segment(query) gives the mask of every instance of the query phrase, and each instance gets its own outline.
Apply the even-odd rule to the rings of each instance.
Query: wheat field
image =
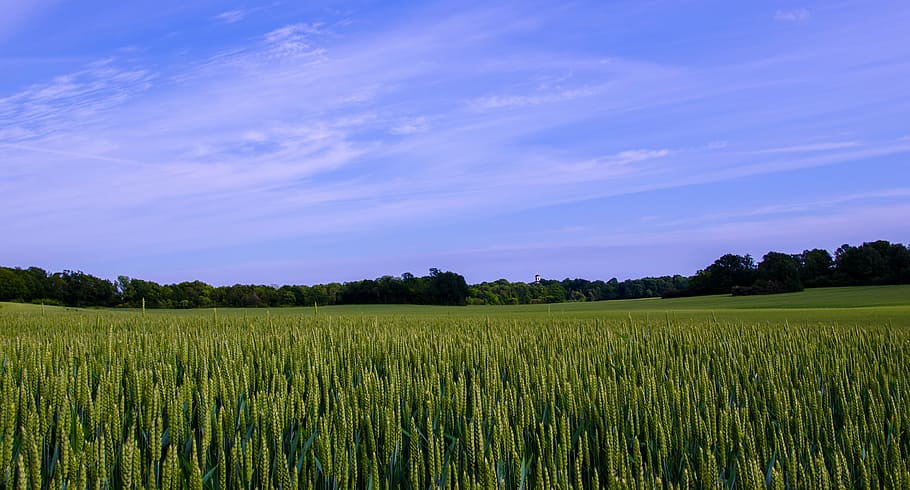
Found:
[[[537,317],[510,318],[257,315],[247,318],[215,312],[189,316],[67,312],[44,316],[33,312],[0,314],[0,488],[806,488],[907,488],[910,483],[910,418],[907,413],[910,378],[910,331],[892,326],[839,326],[833,323],[751,324],[740,322]]]

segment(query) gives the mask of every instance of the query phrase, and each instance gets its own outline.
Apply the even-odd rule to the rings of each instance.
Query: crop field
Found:
[[[909,488],[910,474],[910,289],[904,287],[832,289],[756,298],[692,298],[506,307],[355,307],[180,311],[84,310],[8,304],[0,305],[0,488],[840,488]]]

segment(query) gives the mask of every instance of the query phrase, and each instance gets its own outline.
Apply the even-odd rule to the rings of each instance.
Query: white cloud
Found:
[[[215,15],[215,19],[225,23],[230,24],[238,22],[244,19],[248,12],[245,10],[231,10],[220,13],[216,17]]]
[[[118,66],[111,58],[88,64],[79,71],[55,77],[48,82],[34,84],[17,93],[0,99],[0,127],[5,128],[5,136],[10,137],[29,135],[33,137],[77,129],[90,120],[97,120],[100,115],[110,112],[131,98],[149,89],[155,75],[146,69]],[[1,143],[9,140],[0,139]]]
[[[289,56],[302,54],[311,52],[312,45],[311,42],[314,37],[324,35],[328,32],[319,23],[295,23],[278,28],[266,33],[263,37],[265,43],[271,46],[273,53],[282,56]]]
[[[860,144],[855,141],[843,141],[841,142],[835,142],[813,143],[797,145],[769,148],[760,150],[753,152],[760,154],[791,153],[796,153],[819,152],[844,149],[856,147]]]
[[[613,159],[615,161],[621,163],[630,163],[667,156],[671,152],[666,149],[655,150],[643,149],[638,149],[636,150],[629,150],[618,153]]]
[[[42,153],[73,158],[81,160],[94,160],[98,161],[118,164],[137,165],[142,165],[138,162],[119,158],[105,156],[101,154],[88,153],[79,151],[69,151],[58,149],[45,148],[33,146],[14,144],[0,142],[0,148],[4,148],[10,150],[16,150],[34,153]]]
[[[556,90],[539,90],[533,94],[523,95],[499,95],[485,96],[477,99],[471,102],[471,106],[480,111],[499,109],[518,108],[553,103],[591,96],[596,94],[599,90],[598,87],[583,86],[574,88],[564,88]]]
[[[248,141],[260,143],[267,141],[267,136],[263,132],[254,130],[250,130],[243,133],[243,138]]]
[[[844,209],[857,209],[870,206],[888,208],[896,204],[874,204],[883,201],[892,201],[898,204],[910,198],[910,188],[895,188],[863,192],[827,198],[810,200],[794,200],[787,202],[763,205],[755,207],[722,212],[709,213],[659,223],[664,227],[683,228],[689,228],[703,226],[713,226],[717,223],[732,223],[760,219],[773,219],[778,220],[788,216],[829,214]],[[908,201],[902,205],[910,204]]]
[[[409,135],[426,132],[429,128],[429,127],[426,117],[417,117],[408,119],[390,129],[390,133],[397,135]]]
[[[683,173],[673,182],[673,186],[680,186],[711,183],[760,175],[789,172],[797,170],[828,166],[846,162],[866,160],[882,156],[910,153],[910,144],[888,141],[871,143],[855,148],[846,145],[842,151],[830,151],[818,154],[800,155],[790,155],[786,152],[766,156],[760,161],[732,158],[726,155],[712,159],[707,154],[701,157],[694,156],[690,158],[700,160],[698,165],[692,162],[690,170]],[[661,188],[663,186],[656,186],[651,189]]]
[[[788,10],[778,10],[775,12],[774,19],[778,21],[787,22],[802,22],[808,20],[810,17],[810,11],[804,8],[798,8],[800,9]]]

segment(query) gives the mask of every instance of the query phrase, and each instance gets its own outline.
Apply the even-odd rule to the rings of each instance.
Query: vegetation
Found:
[[[26,269],[0,267],[0,301],[32,302],[49,305],[168,308],[253,307],[371,304],[460,305],[507,305],[576,302],[661,297],[665,298],[720,294],[751,295],[800,291],[805,287],[847,286],[910,283],[910,247],[877,240],[857,246],[842,245],[832,257],[826,250],[816,249],[793,255],[769,251],[756,266],[750,255],[725,254],[708,267],[689,278],[678,275],[625,280],[545,279],[533,283],[513,282],[503,279],[468,286],[464,278],[456,273],[430,269],[429,276],[419,277],[406,273],[399,277],[385,276],[372,280],[314,285],[274,286],[237,284],[230,286],[215,287],[199,281],[162,285],[149,281],[121,276],[113,282],[80,272],[67,271],[50,274],[36,266]]]
[[[428,276],[419,277],[406,273],[400,277],[386,276],[378,279],[310,286],[292,286],[240,285],[214,287],[201,281],[183,282],[178,284],[160,285],[155,282],[120,276],[116,283],[81,272],[66,271],[50,274],[36,266],[25,269],[0,267],[0,301],[18,301],[49,305],[121,307],[176,308],[206,308],[214,306],[240,307],[299,306],[346,304],[410,304],[465,305],[468,287],[462,275],[433,268]]]
[[[507,305],[591,301],[646,298],[659,296],[665,290],[687,287],[687,277],[677,276],[649,277],[640,279],[619,281],[615,278],[605,281],[599,280],[591,281],[583,279],[565,279],[561,281],[544,279],[536,283],[510,282],[504,279],[472,285],[469,289],[468,304]]]
[[[768,298],[713,297],[568,304],[559,308],[608,308],[617,303],[651,312],[651,320],[598,314],[582,317],[546,313],[547,305],[460,308],[423,307],[430,315],[403,315],[403,307],[374,306],[360,312],[347,308],[187,312],[97,311],[21,305],[0,309],[0,488],[428,488],[594,488],[617,487],[851,488],[900,487],[910,484],[910,419],[904,410],[910,379],[910,325],[785,322],[686,320],[652,309],[666,304],[710,309],[730,303],[765,314],[789,305],[796,316],[807,294],[817,304],[838,303],[839,289]],[[883,298],[880,309],[908,307],[902,287],[852,290],[854,298]],[[532,311],[524,317],[489,316],[483,312]],[[363,314],[385,308],[394,315],[380,317]],[[868,312],[861,299],[855,301],[856,310]]]
[[[834,323],[859,326],[891,325],[895,327],[910,327],[910,285],[815,288],[796,293],[755,296],[712,295],[666,299],[652,298],[590,302],[569,302],[552,304],[451,306],[381,304],[292,307],[269,309],[229,308],[217,307],[218,318],[238,317],[244,321],[253,321],[261,317],[273,318],[277,316],[310,317],[320,315],[398,319],[402,317],[430,319],[440,318],[501,319],[515,320],[548,318],[569,319],[595,319],[621,322],[631,320],[649,323],[655,319],[693,323],[716,322],[773,325],[791,323]],[[121,308],[99,310],[17,303],[0,303],[0,307],[11,313],[53,316],[71,314],[77,312],[129,317],[142,310]],[[147,309],[147,318],[187,316],[211,318],[213,309]]]
[[[800,254],[790,255],[777,252],[768,252],[757,267],[749,255],[741,256],[730,254],[724,255],[707,268],[699,271],[689,281],[689,288],[685,290],[669,291],[664,296],[694,295],[731,293],[737,295],[766,294],[799,291],[806,287],[847,286],[886,284],[910,284],[910,248],[882,240],[865,243],[857,247],[845,244],[838,248],[833,258],[826,250],[819,249],[807,250]]]

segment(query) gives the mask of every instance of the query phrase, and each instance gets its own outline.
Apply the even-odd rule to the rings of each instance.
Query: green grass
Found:
[[[622,319],[631,317],[636,320],[668,319],[672,321],[695,322],[710,320],[741,322],[798,323],[889,324],[897,326],[910,326],[910,285],[807,289],[803,292],[773,295],[737,297],[723,295],[667,299],[652,298],[648,299],[529,305],[448,307],[409,305],[351,305],[319,307],[318,314],[336,316],[401,317],[464,317],[519,318],[550,316],[566,318],[589,318]],[[10,303],[0,303],[0,314],[13,313],[33,313],[51,315],[61,312],[83,311],[87,314],[136,314],[136,309],[81,309]],[[311,307],[291,307],[293,308],[252,309],[218,308],[217,315],[249,317],[272,315],[312,316],[318,312]],[[212,316],[212,309],[182,310],[150,310],[146,313],[151,316]]]

